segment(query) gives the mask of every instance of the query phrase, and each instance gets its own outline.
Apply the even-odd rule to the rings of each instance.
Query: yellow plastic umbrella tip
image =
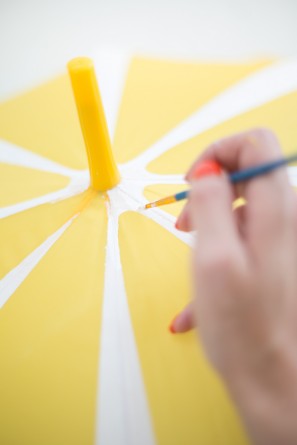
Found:
[[[120,182],[120,175],[114,159],[103,106],[96,77],[93,61],[89,58],[85,57],[79,57],[70,61],[67,65],[79,118],[87,153],[91,180],[91,186],[98,191],[105,191],[114,187]]]

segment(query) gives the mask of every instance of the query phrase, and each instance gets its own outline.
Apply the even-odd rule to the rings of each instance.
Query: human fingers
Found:
[[[263,139],[275,138],[269,129],[257,128],[230,136],[217,141],[210,145],[205,150],[196,160],[190,168],[186,175],[186,180],[190,180],[192,173],[200,162],[207,160],[213,160],[219,163],[224,170],[231,172],[249,167],[263,160],[261,151],[259,149],[263,143]],[[280,155],[280,151],[279,147],[273,144],[272,149],[276,155]]]
[[[172,333],[184,333],[192,329],[196,326],[196,321],[194,311],[194,305],[192,301],[191,303],[186,306],[187,307],[175,317],[170,326],[169,329]]]
[[[260,248],[273,240],[280,226],[286,224],[287,219],[287,215],[292,209],[292,192],[285,169],[280,169],[263,176],[255,178],[240,185],[240,194],[244,196],[248,202],[247,207],[244,213],[246,218],[244,225],[246,228],[247,239]],[[187,179],[190,179],[196,165],[206,159],[210,159],[219,162],[226,171],[231,172],[274,160],[281,157],[281,152],[280,147],[276,138],[269,130],[261,129],[257,129],[242,133],[222,140],[210,146],[193,166],[187,174]],[[269,231],[267,229],[269,223]]]
[[[187,202],[184,207],[181,213],[178,217],[175,224],[176,229],[186,232],[193,230],[193,228],[191,225],[189,203]],[[241,202],[235,201],[237,202],[233,202],[233,209],[237,223],[240,232],[244,233],[245,211],[246,213],[245,205]],[[297,215],[296,217],[296,228],[297,226]],[[297,203],[297,194],[296,196],[296,205]]]
[[[240,245],[240,237],[236,222],[236,218],[232,209],[233,194],[231,186],[225,174],[216,174],[206,177],[197,179],[194,170],[191,177],[191,191],[188,205],[191,227],[198,231],[199,243],[199,251],[201,251],[201,246],[205,246],[208,252],[214,251],[223,244],[235,245],[238,249]]]
[[[218,163],[211,160],[207,160],[197,163],[194,173],[195,179],[201,178],[209,175],[217,175],[221,173],[221,168]],[[176,222],[175,227],[179,230],[187,232],[191,231],[192,229],[189,211],[189,202],[187,202],[182,211]]]
[[[244,220],[241,218],[246,240],[253,251],[263,255],[274,247],[277,248],[281,233],[286,227],[288,223],[288,219],[294,210],[295,201],[292,189],[289,183],[288,177],[285,167],[274,171],[268,174],[259,176],[241,184],[241,192],[247,202],[247,206],[244,209]],[[238,170],[254,165],[270,162],[282,156],[280,146],[276,137],[271,131],[263,129],[257,129],[242,135],[242,137],[235,138],[232,142],[230,151],[236,152],[237,159],[232,162],[237,162]],[[231,159],[229,163],[231,168]]]
[[[189,201],[179,219],[182,230],[191,227],[198,229],[199,243],[198,251],[200,256],[208,257],[211,251],[215,255],[216,247],[220,251],[232,249],[234,243],[239,246],[240,242],[237,232],[235,217],[232,211],[232,191],[229,182],[223,173],[217,168],[208,168],[208,177],[201,178],[200,172],[201,167],[200,164],[192,174],[192,188]],[[179,333],[186,332],[196,326],[194,311],[194,306],[192,302],[174,319],[170,327],[171,333]]]
[[[282,156],[280,146],[276,137],[270,130],[262,128],[258,128],[222,139],[210,145],[198,159],[194,163],[186,175],[186,179],[190,180],[192,172],[194,171],[198,164],[207,160],[211,160],[219,163],[222,168],[228,173],[230,173],[277,159]],[[235,186],[235,196],[242,196],[246,197],[247,186],[253,181],[248,181]],[[285,173],[285,169],[279,169],[273,173],[278,173],[279,179],[283,186],[287,188],[289,183],[287,175]]]
[[[178,217],[175,224],[176,229],[186,232],[192,231],[191,230],[190,218],[189,211],[189,205],[187,201],[181,213]]]

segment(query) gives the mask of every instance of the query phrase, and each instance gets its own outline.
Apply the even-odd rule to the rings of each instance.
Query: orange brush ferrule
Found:
[[[173,203],[177,201],[176,196],[177,195],[171,195],[173,196],[166,197],[154,202],[146,204],[145,207],[145,209],[153,208],[154,207],[158,207],[164,205]]]

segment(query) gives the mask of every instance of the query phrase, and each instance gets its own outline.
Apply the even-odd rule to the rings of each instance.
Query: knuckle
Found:
[[[202,205],[217,196],[220,191],[220,188],[216,178],[203,178],[203,180],[197,181],[192,187],[190,194],[190,201],[195,204]]]
[[[202,257],[199,262],[199,266],[202,273],[207,274],[212,276],[214,275],[226,275],[233,271],[236,265],[236,259],[232,253],[229,249],[219,249],[214,252],[210,252]]]
[[[268,128],[262,127],[257,127],[253,129],[252,129],[248,136],[251,137],[257,141],[260,145],[263,144],[275,145],[278,144],[278,140],[274,132]]]
[[[248,166],[255,162],[266,162],[275,158],[279,155],[281,151],[279,142],[276,136],[270,129],[264,128],[258,127],[260,128],[255,128],[246,133],[244,143],[247,149],[244,154],[244,164]]]

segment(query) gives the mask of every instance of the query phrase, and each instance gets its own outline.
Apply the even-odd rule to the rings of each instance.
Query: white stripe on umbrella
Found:
[[[124,281],[118,241],[118,223],[120,214],[129,208],[129,204],[120,190],[116,189],[108,192],[110,200],[108,212],[108,230],[106,256],[104,294],[101,333],[99,379],[98,392],[98,406],[96,444],[129,445],[154,445],[155,442],[150,413],[131,321]]]
[[[39,246],[20,263],[5,276],[0,282],[0,309],[7,302],[10,297],[22,283],[55,243],[63,234],[70,225],[77,215],[75,215],[60,228],[54,233],[50,236]]]
[[[178,125],[137,157],[128,162],[131,166],[140,165],[145,166],[171,148],[211,128],[236,116],[260,106],[289,93],[297,90],[297,60],[292,60],[283,60],[260,70],[243,79],[231,87],[225,90]]]

